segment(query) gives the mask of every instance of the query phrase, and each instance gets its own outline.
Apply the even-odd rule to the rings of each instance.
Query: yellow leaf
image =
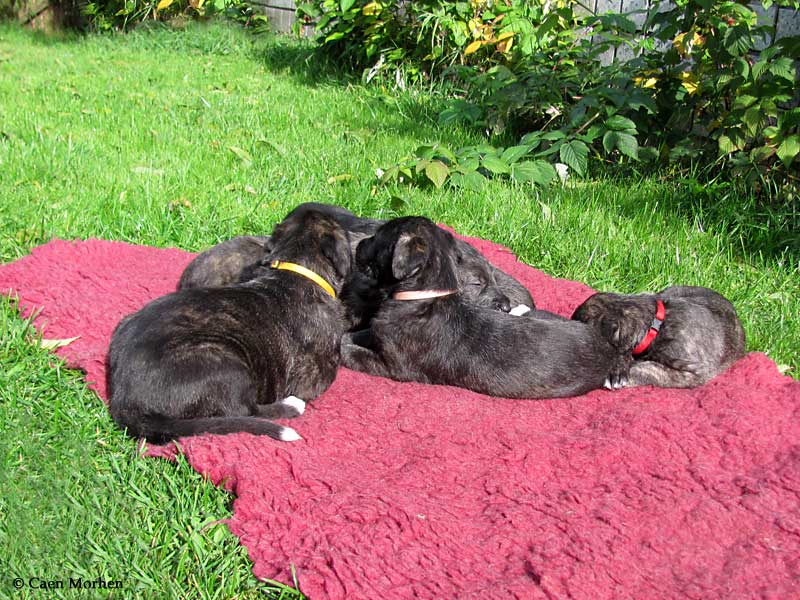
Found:
[[[329,185],[332,184],[351,180],[353,179],[353,175],[344,173],[346,174],[343,174],[329,177],[327,181]]]
[[[686,46],[685,42],[686,32],[684,32],[677,35],[673,40],[673,45],[678,51],[681,55],[685,55],[686,51]]]
[[[362,8],[362,14],[368,16],[372,16],[376,15],[380,13],[382,9],[382,7],[379,3],[375,2],[371,2]]]
[[[690,95],[695,93],[699,87],[699,83],[698,78],[694,73],[690,72],[683,72],[679,75],[682,80],[682,85]]]
[[[157,10],[162,10],[169,7],[173,2],[173,0],[160,0],[158,4],[157,5]]]
[[[502,33],[497,37],[497,41],[501,41],[514,36],[515,32],[511,31],[507,31]]]
[[[641,87],[646,89],[650,89],[655,88],[659,80],[655,77],[650,77],[646,79],[644,78],[634,78],[635,83]]]
[[[39,343],[40,347],[45,349],[50,350],[54,349],[68,345],[81,337],[76,335],[75,337],[63,339],[41,339]]]
[[[475,52],[481,47],[482,43],[481,41],[474,41],[468,45],[464,52],[464,56],[471,54]]]
[[[497,45],[497,49],[502,53],[507,54],[511,50],[513,43],[513,38],[509,38],[509,39],[502,41]]]

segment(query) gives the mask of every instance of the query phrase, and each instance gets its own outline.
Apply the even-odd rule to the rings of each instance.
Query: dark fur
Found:
[[[665,318],[658,334],[645,352],[634,358],[626,378],[624,372],[617,381],[612,382],[616,387],[646,385],[683,388],[694,387],[704,383],[725,370],[745,353],[745,334],[734,307],[727,299],[713,290],[702,287],[676,286],[667,288],[657,294],[624,295],[609,293],[599,293],[592,296],[576,309],[572,318],[592,325],[614,345],[620,355],[629,355],[645,336],[656,313],[656,299],[662,300],[665,306]]]
[[[216,285],[225,285],[250,279],[269,249],[269,237],[241,236],[221,243],[198,255],[183,274],[178,289]],[[459,286],[467,297],[477,304],[506,312],[518,305],[524,305],[534,308],[534,302],[528,290],[509,275],[489,263],[476,249],[466,242],[457,239],[458,256],[457,269]],[[287,215],[287,219],[298,218],[309,211],[321,212],[336,220],[350,235],[353,256],[359,242],[366,237],[373,235],[385,221],[361,218],[340,206],[317,203],[305,203],[299,205]],[[356,281],[352,284],[360,290],[362,309],[367,316],[377,308],[377,304],[367,305],[363,281]],[[350,298],[355,298],[355,294],[347,294]]]
[[[138,312],[125,318],[114,331],[108,357],[108,376],[111,415],[119,426],[128,429],[129,434],[157,442],[206,432],[223,433],[242,431],[279,438],[286,429],[265,419],[298,415],[279,401],[291,395],[311,401],[332,383],[338,366],[340,339],[346,328],[343,306],[313,282],[293,272],[263,268],[251,282],[237,285],[182,290],[152,301]],[[352,269],[348,235],[333,219],[310,211],[300,218],[286,220],[276,227],[272,240],[275,258],[302,264],[328,281],[338,293]]]
[[[267,236],[237,236],[216,245],[201,253],[192,260],[182,274],[178,286],[178,290],[194,288],[227,286],[241,281],[244,270],[257,264],[272,250],[271,238]]]
[[[578,395],[603,386],[617,359],[612,347],[589,326],[560,318],[520,318],[475,305],[460,294],[425,300],[397,301],[389,296],[397,291],[453,288],[457,286],[456,264],[458,249],[454,237],[421,216],[395,219],[383,225],[373,237],[364,240],[358,245],[356,265],[378,284],[387,297],[376,314],[369,330],[346,335],[342,347],[342,363],[349,368],[398,380],[459,386],[492,396],[523,398],[542,398]]]

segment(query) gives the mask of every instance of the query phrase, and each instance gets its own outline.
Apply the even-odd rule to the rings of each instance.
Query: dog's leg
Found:
[[[703,376],[691,371],[675,369],[656,362],[648,361],[634,361],[629,371],[626,387],[649,385],[673,388],[689,388],[701,385],[707,380]]]
[[[256,410],[259,417],[270,419],[281,418],[293,418],[302,415],[305,410],[306,403],[302,400],[294,396],[290,396],[270,404],[262,405],[258,406]]]
[[[391,376],[389,370],[379,354],[370,349],[354,343],[351,334],[347,334],[342,338],[341,351],[341,364],[350,369],[374,375],[390,378]]]

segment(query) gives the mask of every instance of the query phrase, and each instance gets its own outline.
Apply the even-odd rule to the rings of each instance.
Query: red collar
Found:
[[[656,300],[657,308],[655,316],[647,333],[642,341],[632,350],[632,354],[635,356],[640,354],[647,350],[658,334],[665,317],[665,308],[664,303],[660,300]]]

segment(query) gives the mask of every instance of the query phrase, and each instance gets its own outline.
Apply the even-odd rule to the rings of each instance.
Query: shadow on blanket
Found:
[[[341,369],[333,386],[293,423],[305,439],[291,445],[243,434],[185,439],[180,446],[193,467],[236,495],[229,527],[248,549],[257,577],[289,580],[288,565],[295,564],[302,589],[312,599],[498,598],[790,598],[800,594],[800,384],[782,375],[763,354],[752,353],[707,385],[693,390],[637,389],[595,392],[578,398],[542,401],[493,399],[455,388],[396,383]],[[0,292],[18,295],[24,315],[42,307],[35,323],[50,338],[82,337],[57,351],[70,365],[83,369],[91,386],[104,398],[104,355],[116,321],[157,296],[172,291],[191,255],[176,249],[157,249],[97,240],[74,243],[56,240],[33,250],[31,255],[0,268]],[[490,242],[468,239],[493,262],[532,289],[538,306],[568,316],[592,291],[580,283],[554,279],[517,262],[512,253]],[[152,456],[173,457],[174,446],[149,449]]]

